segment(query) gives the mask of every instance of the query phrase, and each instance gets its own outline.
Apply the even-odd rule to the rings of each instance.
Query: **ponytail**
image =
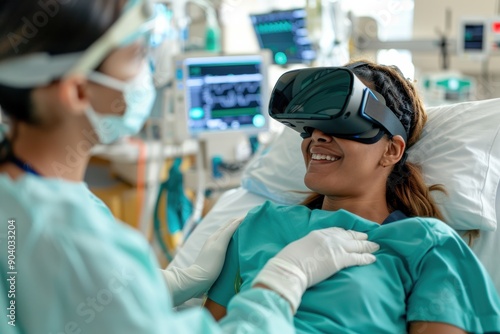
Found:
[[[440,210],[431,196],[431,191],[440,191],[446,194],[447,193],[443,185],[437,184],[428,187],[425,182],[420,167],[412,163],[406,162],[402,167],[396,166],[388,179],[386,193],[386,197],[388,205],[391,210],[400,210],[409,216],[433,217],[445,221],[443,216]],[[479,230],[469,230],[464,235],[468,240],[469,246],[472,246],[475,239],[479,237]]]
[[[388,179],[386,189],[386,198],[390,211],[399,210],[409,216],[433,217],[444,221],[442,214],[431,196],[431,191],[439,191],[447,193],[442,185],[431,185],[429,188],[425,183],[420,167],[410,162],[404,162],[403,166],[396,165],[393,170]]]

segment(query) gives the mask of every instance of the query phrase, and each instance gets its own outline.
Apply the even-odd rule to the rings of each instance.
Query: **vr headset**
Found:
[[[369,89],[360,81],[348,67],[325,67],[294,70],[283,74],[278,80],[272,92],[269,107],[269,113],[272,118],[300,133],[304,139],[310,136],[315,128],[327,134],[340,138],[348,139],[368,144],[375,143],[386,133],[390,136],[400,135],[406,143],[407,139],[406,130],[393,111],[386,106],[384,98],[378,93]]]

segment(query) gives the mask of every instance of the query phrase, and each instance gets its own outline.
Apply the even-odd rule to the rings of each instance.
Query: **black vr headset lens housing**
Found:
[[[283,74],[278,80],[271,95],[269,113],[271,117],[299,132],[304,137],[309,137],[314,129],[318,129],[325,133],[341,138],[349,139],[365,143],[373,143],[377,141],[386,133],[391,136],[401,135],[406,143],[407,137],[405,129],[394,113],[385,104],[383,97],[367,88],[347,67],[326,67],[295,70]]]

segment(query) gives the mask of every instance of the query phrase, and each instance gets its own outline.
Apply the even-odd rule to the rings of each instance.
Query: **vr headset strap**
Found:
[[[400,121],[392,111],[386,106],[378,101],[370,94],[368,94],[365,110],[365,114],[367,115],[377,122],[381,126],[387,130],[391,135],[401,135],[406,143],[407,141],[407,136],[406,131]]]

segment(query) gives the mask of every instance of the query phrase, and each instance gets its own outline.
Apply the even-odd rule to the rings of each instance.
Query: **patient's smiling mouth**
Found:
[[[341,159],[339,158],[341,157],[330,155],[324,154],[312,153],[311,156],[311,160],[320,161],[324,160],[332,162],[334,162]]]

